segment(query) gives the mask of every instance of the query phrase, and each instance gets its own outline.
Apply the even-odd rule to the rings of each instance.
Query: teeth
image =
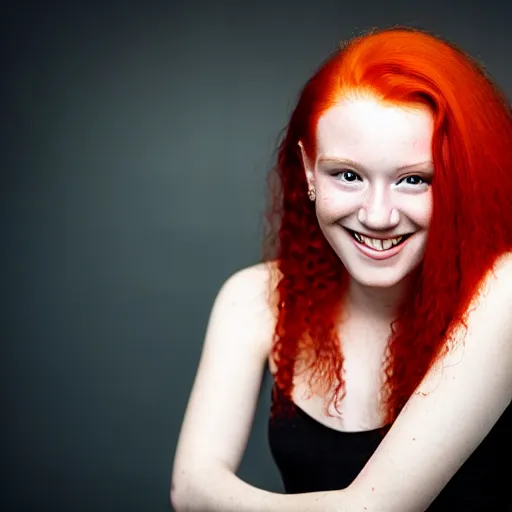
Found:
[[[389,249],[392,245],[392,240],[385,240],[382,242],[382,246],[384,250],[385,250]]]
[[[374,239],[366,237],[354,232],[353,235],[358,242],[363,243],[368,246],[374,249],[379,251],[386,250],[398,244],[403,240],[404,236],[401,236],[393,239],[381,240]]]

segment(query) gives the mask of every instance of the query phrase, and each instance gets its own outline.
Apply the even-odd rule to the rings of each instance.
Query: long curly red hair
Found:
[[[395,105],[423,103],[429,107],[434,117],[432,148],[435,173],[432,185],[433,211],[423,261],[413,272],[394,322],[383,367],[384,383],[383,390],[386,424],[392,423],[431,366],[450,349],[455,329],[466,326],[468,307],[482,280],[498,257],[512,249],[512,116],[508,101],[483,68],[460,48],[424,31],[405,27],[394,27],[368,33],[348,41],[325,62],[304,87],[278,148],[276,166],[269,175],[270,197],[264,259],[272,262],[269,297],[277,318],[271,355],[276,364],[275,385],[290,400],[298,361],[310,370],[310,389],[326,398],[326,410],[331,403],[338,409],[344,395],[343,356],[337,332],[348,280],[347,271],[321,232],[315,214],[314,204],[308,200],[306,179],[298,141],[302,142],[309,159],[316,161],[316,126],[320,116],[347,93],[370,93],[382,101]],[[292,400],[275,401],[270,416],[285,412]]]

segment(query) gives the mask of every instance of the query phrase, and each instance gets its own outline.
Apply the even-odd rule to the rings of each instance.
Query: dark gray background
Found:
[[[179,2],[149,0],[136,2],[10,2],[2,11],[2,222],[2,371],[4,442],[2,509],[12,511],[169,511],[169,481],[177,437],[199,357],[210,308],[219,286],[235,270],[259,261],[265,173],[273,162],[273,149],[300,87],[338,42],[372,27],[403,23],[432,30],[454,41],[478,57],[507,92],[512,92],[510,2],[293,1]],[[282,490],[265,441],[269,387],[267,378],[249,445],[239,474],[254,485],[273,490]]]

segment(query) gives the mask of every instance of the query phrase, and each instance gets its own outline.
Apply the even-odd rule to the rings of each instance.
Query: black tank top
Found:
[[[335,490],[349,486],[363,468],[382,440],[382,429],[359,432],[341,432],[319,423],[296,405],[293,418],[276,418],[268,423],[268,439],[272,455],[281,475],[285,490],[288,494]],[[428,512],[462,511],[466,512],[511,511],[510,479],[512,419],[512,405],[507,408],[491,431],[444,488],[428,509]],[[277,391],[277,400],[286,400],[283,394]],[[383,427],[384,434],[390,427]]]

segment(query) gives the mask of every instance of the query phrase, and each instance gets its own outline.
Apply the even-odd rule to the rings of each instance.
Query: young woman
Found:
[[[171,499],[176,511],[411,512],[446,510],[504,510],[509,492],[499,462],[510,463],[512,418],[512,214],[512,117],[507,101],[483,70],[462,50],[425,32],[399,27],[370,33],[350,41],[324,63],[303,89],[279,148],[277,167],[271,176],[270,241],[274,252],[264,263],[236,272],[222,287],[212,310],[201,361],[181,431],[173,471]],[[283,479],[286,494],[271,493],[246,484],[235,475],[248,438],[264,369],[268,363],[275,380],[269,426],[269,444]]]

